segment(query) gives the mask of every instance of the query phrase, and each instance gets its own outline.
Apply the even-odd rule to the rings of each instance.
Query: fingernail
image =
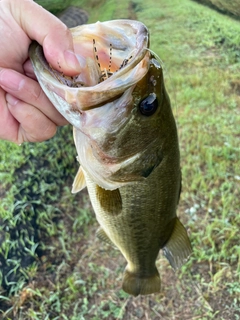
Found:
[[[77,72],[80,72],[81,68],[78,60],[74,52],[70,50],[66,50],[64,53],[64,57],[67,65],[72,69],[73,69]]]
[[[6,100],[10,105],[15,106],[20,100],[16,98],[15,97],[8,93],[7,95],[6,93]]]
[[[0,81],[2,86],[13,91],[17,91],[21,90],[24,86],[25,82],[18,73],[12,70],[3,70],[1,71],[0,72]]]

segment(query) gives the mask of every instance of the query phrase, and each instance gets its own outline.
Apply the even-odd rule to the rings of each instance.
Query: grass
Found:
[[[1,140],[0,171],[1,182],[0,189],[1,245],[0,256],[3,286],[0,292],[0,307],[3,319],[55,319],[111,319],[133,320],[138,319],[218,319],[235,320],[240,319],[240,266],[239,262],[240,250],[239,242],[240,172],[239,166],[240,150],[240,84],[239,80],[240,62],[240,23],[189,0],[167,2],[163,0],[145,2],[141,0],[131,2],[107,1],[83,1],[82,5],[90,14],[89,22],[126,17],[133,17],[142,21],[148,26],[151,37],[151,47],[161,58],[164,63],[166,85],[170,95],[178,127],[181,150],[181,161],[183,177],[183,188],[178,213],[189,232],[194,252],[188,263],[175,274],[161,254],[157,262],[162,280],[162,294],[135,298],[130,297],[121,290],[121,278],[125,263],[119,252],[98,241],[95,237],[97,226],[86,192],[73,196],[70,191],[72,180],[77,168],[75,157],[76,153],[72,141],[70,127],[63,128],[52,140],[39,144],[24,144],[20,147]]]

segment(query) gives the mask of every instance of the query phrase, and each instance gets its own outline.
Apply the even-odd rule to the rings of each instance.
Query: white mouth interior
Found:
[[[37,60],[33,59],[36,74],[41,85],[46,94],[58,110],[69,122],[73,124],[72,119],[78,117],[79,112],[95,108],[112,100],[122,94],[129,88],[135,85],[147,72],[149,67],[148,36],[148,30],[141,22],[130,20],[114,20],[105,22],[98,22],[94,24],[84,25],[71,29],[75,50],[81,66],[81,73],[76,77],[68,77],[63,74],[52,69],[49,65],[42,63],[41,59]],[[76,120],[74,120],[74,125],[76,125]]]
[[[92,87],[97,85],[113,76],[113,78],[119,78],[127,72],[135,67],[145,56],[148,43],[148,32],[141,22],[126,20],[115,20],[101,23],[100,21],[94,24],[81,26],[71,29],[74,43],[74,49],[82,69],[80,75],[73,77],[68,77],[54,70],[51,70],[52,75],[62,84],[66,85],[73,88]]]

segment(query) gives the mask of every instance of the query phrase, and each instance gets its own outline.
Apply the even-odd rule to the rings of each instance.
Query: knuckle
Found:
[[[52,138],[56,133],[57,129],[56,125],[53,122],[49,121],[48,120],[48,124],[46,124],[41,133],[41,137],[42,141]]]

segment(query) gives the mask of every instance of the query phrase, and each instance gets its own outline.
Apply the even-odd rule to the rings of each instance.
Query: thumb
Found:
[[[30,39],[35,40],[43,46],[44,53],[46,58],[53,68],[62,72],[68,75],[80,74],[80,65],[74,52],[72,35],[69,29],[56,17],[31,0],[14,0],[12,2],[14,7],[17,7],[18,15],[20,20],[21,26]]]

